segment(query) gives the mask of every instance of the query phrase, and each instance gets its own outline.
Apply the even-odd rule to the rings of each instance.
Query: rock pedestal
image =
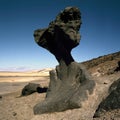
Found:
[[[49,89],[48,89],[45,101],[42,102],[37,104],[34,108],[34,113],[37,114],[45,113],[50,112],[65,111],[63,110],[78,108],[82,107],[82,102],[83,102],[88,99],[88,96],[93,93],[93,89],[95,85],[94,81],[89,79],[91,78],[89,76],[85,71],[83,66],[75,62],[73,62],[67,66],[65,63],[61,63],[64,65],[60,65],[56,67],[56,70],[50,71],[50,80]]]
[[[50,52],[55,56],[59,63],[55,70],[51,71],[50,72],[50,82],[48,90],[46,95],[46,99],[42,102],[37,104],[34,108],[34,112],[35,114],[39,114],[59,111],[63,111],[69,109],[79,108],[82,107],[82,102],[88,99],[88,96],[92,94],[95,85],[94,81],[90,78],[83,66],[74,61],[73,57],[71,55],[71,50],[79,44],[80,40],[80,35],[79,31],[81,24],[81,15],[79,9],[75,7],[68,7],[63,11],[57,15],[56,19],[49,24],[48,28],[43,29],[39,29],[34,32],[35,41],[36,41],[38,45],[46,49]]]

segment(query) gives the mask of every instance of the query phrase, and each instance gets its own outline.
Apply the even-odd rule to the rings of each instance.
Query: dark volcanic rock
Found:
[[[112,84],[109,89],[109,94],[100,104],[97,110],[96,111],[95,116],[94,114],[95,117],[99,116],[105,111],[109,111],[115,109],[120,109],[120,78]]]
[[[0,100],[2,100],[2,96],[0,94]]]
[[[21,96],[24,96],[29,95],[35,92],[37,92],[38,87],[42,87],[38,84],[32,83],[30,83],[24,87],[22,91]]]
[[[55,55],[55,56],[59,63],[62,59],[68,65],[70,63],[74,61],[74,59],[72,57],[70,51],[71,53],[72,48],[76,47],[79,43],[80,41],[80,37],[79,30],[81,23],[81,15],[79,9],[75,7],[67,7],[66,9],[57,15],[56,19],[49,24],[48,28],[43,29],[39,29],[34,32],[34,37],[37,44],[51,52],[51,53]]]
[[[43,88],[38,84],[33,83],[29,83],[29,84],[25,86],[22,90],[21,96],[26,96],[31,94],[35,92],[42,93],[47,91],[47,88]]]
[[[42,93],[47,92],[48,88],[46,87],[41,88],[43,87],[37,87],[37,91],[38,93]]]
[[[120,72],[120,61],[118,61],[118,67],[114,70],[118,72],[119,70]]]

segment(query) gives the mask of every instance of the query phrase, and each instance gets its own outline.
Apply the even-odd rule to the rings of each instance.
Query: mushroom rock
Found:
[[[51,52],[51,53],[55,55],[55,56],[59,63],[62,59],[67,65],[74,61],[73,57],[71,55],[71,50],[79,44],[80,40],[80,35],[79,31],[81,24],[81,14],[78,8],[74,7],[66,7],[65,10],[59,13],[54,21],[50,22],[48,28],[35,30],[34,35],[35,40],[39,46],[40,46],[46,49]]]
[[[94,89],[95,83],[91,78],[85,69],[84,66],[74,61],[73,57],[71,55],[71,50],[78,45],[79,45],[80,39],[80,35],[79,31],[81,24],[81,14],[78,8],[74,7],[67,7],[61,12],[57,15],[56,19],[49,24],[48,28],[35,30],[34,35],[35,40],[38,45],[46,49],[50,52],[55,56],[59,63],[55,70],[50,71],[50,81],[49,88],[48,88],[45,100],[41,102],[34,106],[34,113],[37,114],[48,113],[52,112],[63,111],[69,109],[79,108],[82,107],[82,103],[87,100],[89,96],[93,93]]]

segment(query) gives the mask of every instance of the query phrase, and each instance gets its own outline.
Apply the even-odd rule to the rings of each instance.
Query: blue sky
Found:
[[[40,69],[52,67],[54,68],[58,63],[53,55],[46,50],[38,46],[34,41],[33,34],[34,30],[47,27],[50,21],[54,20],[57,14],[67,6],[77,6],[80,10],[82,14],[82,23],[80,31],[82,37],[81,40],[80,45],[72,50],[72,54],[74,58],[77,62],[81,62],[103,55],[115,52],[120,51],[120,12],[119,14],[120,8],[120,0],[42,0],[0,0],[0,70],[19,70]]]

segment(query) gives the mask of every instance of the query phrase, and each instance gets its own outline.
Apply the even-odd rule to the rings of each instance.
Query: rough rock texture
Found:
[[[96,58],[83,62],[84,65],[85,65],[86,68],[89,69],[89,68],[92,68],[94,67],[101,64],[107,62],[108,63],[109,61],[114,61],[115,60],[115,63],[117,63],[116,65],[118,65],[117,67],[120,66],[120,62],[119,61],[120,61],[120,51],[114,53],[108,54],[108,55],[101,56],[97,58]],[[113,67],[113,65],[110,65],[110,66],[105,66],[105,67],[109,67],[109,70],[110,70],[110,66]],[[107,72],[109,72],[106,70]],[[105,72],[104,70],[103,72]],[[113,64],[113,63],[112,64]],[[119,65],[118,64],[119,64]],[[115,66],[116,67],[116,66]]]
[[[81,24],[81,15],[79,9],[75,7],[67,7],[66,9],[57,15],[56,19],[49,24],[48,28],[43,29],[39,29],[34,32],[34,37],[37,44],[51,52],[51,53],[55,55],[55,56],[59,63],[61,60],[65,61],[65,62],[67,65],[74,61],[73,56],[72,58],[70,51],[71,53],[72,48],[76,47],[79,43],[80,39],[79,29]]]
[[[87,68],[90,73],[91,74],[96,76],[107,75],[114,74],[115,72],[119,72],[120,70],[120,51],[115,53],[114,53],[98,57],[99,58],[94,58],[94,59],[83,62],[82,64],[84,64],[86,68]]]
[[[45,101],[42,102],[37,104],[34,108],[34,113],[37,114],[45,113],[50,112],[65,111],[63,110],[78,108],[82,107],[82,103],[86,100],[88,100],[88,96],[92,94],[93,93],[93,89],[95,85],[94,81],[89,79],[91,78],[89,76],[81,65],[75,62],[73,62],[68,66],[67,66],[63,63],[65,65],[58,66],[56,67],[56,71],[51,71],[50,74],[50,83],[48,91],[46,97]]]
[[[109,89],[109,94],[100,104],[97,110],[96,111],[95,115],[93,116],[96,117],[97,117],[101,115],[103,113],[101,112],[108,111],[115,109],[120,109],[120,77],[119,79],[112,83],[112,84]]]
[[[44,87],[43,89],[40,85],[41,84],[32,83],[30,83],[27,85],[22,89],[21,96],[26,96],[31,94],[35,92],[42,93],[47,91],[47,88]]]
[[[32,119],[33,120],[57,120],[55,119],[60,120],[93,120],[93,116],[94,116],[96,110],[100,104],[103,100],[104,99],[110,94],[109,89],[113,83],[119,79],[120,77],[120,72],[115,72],[114,74],[106,75],[102,75],[98,77],[99,76],[93,76],[94,78],[94,82],[95,80],[96,85],[94,89],[93,94],[89,95],[88,99],[83,102],[82,103],[82,107],[80,108],[75,109],[71,109],[64,111],[60,112],[48,113],[34,116]],[[94,120],[119,120],[120,118],[119,110],[117,111],[116,109],[116,112],[111,114],[111,112],[108,113],[108,111],[102,118],[100,115],[100,118],[94,118]]]
[[[120,61],[118,61],[118,67],[113,71],[117,71],[116,72],[120,71]]]
[[[46,49],[51,52],[55,56],[59,63],[60,64],[56,67],[56,71],[51,71],[50,74],[50,82],[49,89],[47,93],[46,98],[42,103],[38,103],[34,108],[34,113],[36,114],[40,114],[48,112],[63,111],[69,109],[77,108],[82,107],[82,102],[88,99],[88,96],[93,93],[93,89],[95,85],[94,81],[90,79],[86,72],[80,64],[76,63],[71,55],[71,50],[79,44],[80,40],[80,36],[79,31],[81,23],[81,15],[79,9],[75,7],[66,7],[65,10],[59,13],[54,21],[50,22],[48,28],[36,30],[34,33],[35,40],[39,46],[40,46]]]

